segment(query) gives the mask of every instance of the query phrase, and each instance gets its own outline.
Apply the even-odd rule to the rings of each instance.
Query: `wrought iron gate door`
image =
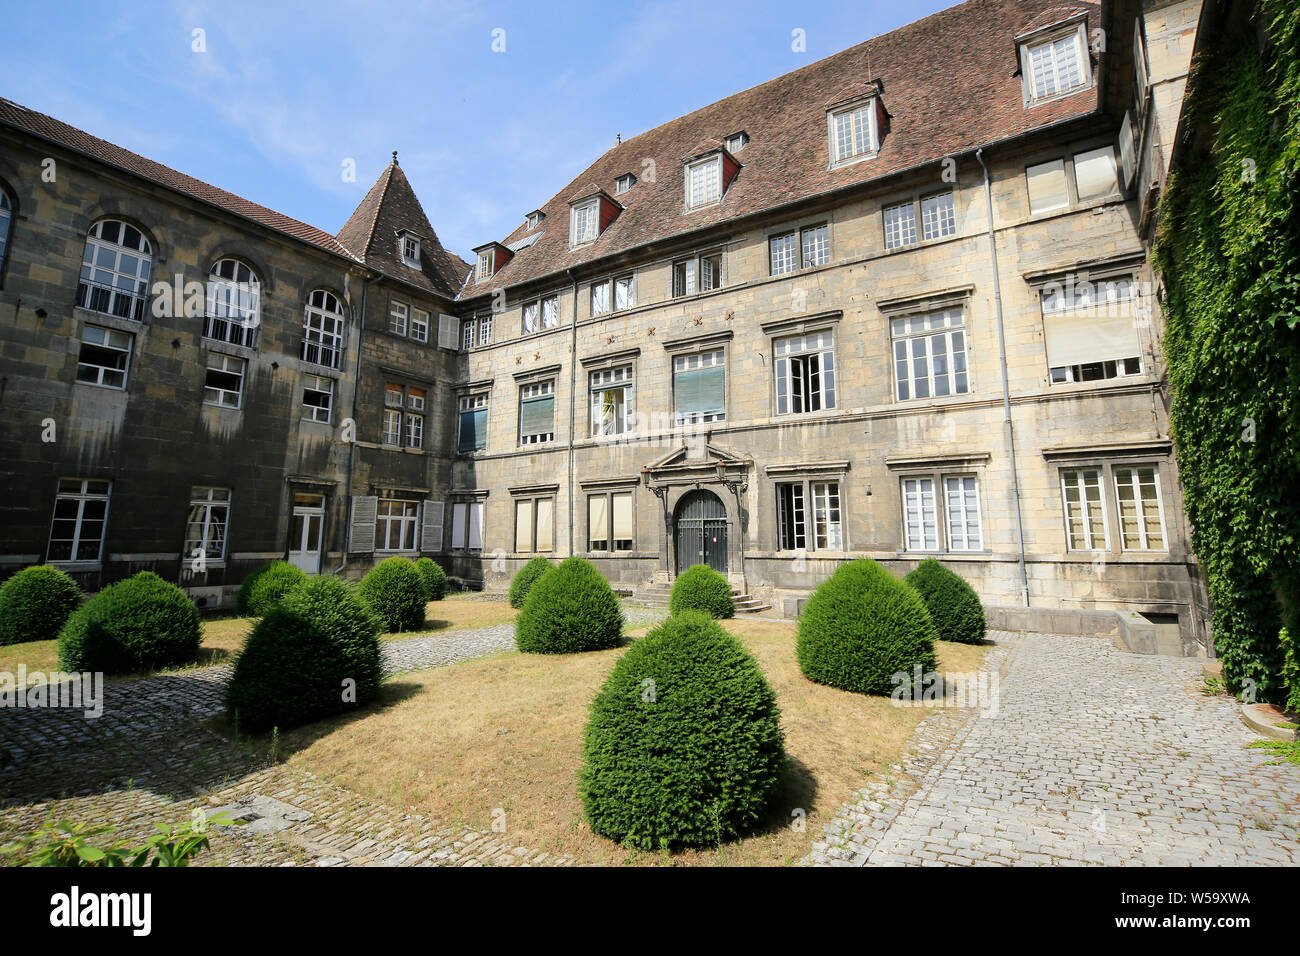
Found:
[[[725,507],[717,496],[705,490],[697,490],[686,494],[678,505],[674,524],[675,530],[677,574],[696,564],[705,564],[724,575],[727,570],[727,532]]]

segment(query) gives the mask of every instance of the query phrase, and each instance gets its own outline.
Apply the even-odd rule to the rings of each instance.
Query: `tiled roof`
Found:
[[[424,290],[450,298],[455,297],[472,267],[458,256],[444,250],[426,216],[408,180],[395,157],[338,233],[338,241],[369,266]],[[420,238],[421,269],[406,265],[398,254],[397,233],[406,229]]]
[[[172,169],[43,114],[34,111],[0,97],[0,122],[81,153],[150,181],[181,192],[272,229],[351,260],[356,258],[335,237],[324,231]]]
[[[1099,100],[1096,87],[1025,109],[1015,37],[1032,24],[1043,24],[1085,11],[1091,28],[1099,25],[1100,3],[1075,0],[970,0],[666,123],[611,148],[540,208],[562,227],[548,229],[537,243],[520,251],[491,278],[467,285],[460,298],[469,298],[550,275],[610,255],[853,184],[865,182],[1094,111]],[[826,107],[851,97],[871,80],[881,80],[881,100],[890,117],[876,158],[829,170]],[[683,157],[741,128],[751,140],[735,157],[743,166],[720,203],[688,212],[683,209]],[[631,169],[639,181],[617,199],[625,208],[596,241],[571,251],[568,246],[568,202],[603,187]],[[511,245],[528,232],[523,224],[501,241]],[[655,162],[655,183],[643,174],[645,159]]]

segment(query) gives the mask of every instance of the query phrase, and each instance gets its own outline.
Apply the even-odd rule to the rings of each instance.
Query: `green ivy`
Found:
[[[1279,629],[1294,618],[1300,589],[1300,419],[1296,416],[1300,382],[1300,54],[1300,23],[1289,0],[1260,0],[1259,12],[1269,40],[1262,56],[1252,34],[1222,37],[1196,65],[1186,105],[1190,128],[1198,133],[1184,142],[1189,149],[1163,195],[1154,260],[1164,279],[1165,349],[1172,400],[1170,414],[1193,545],[1205,574],[1213,613],[1215,641],[1228,687],[1238,694],[1252,683],[1258,700],[1279,702],[1287,698]]]

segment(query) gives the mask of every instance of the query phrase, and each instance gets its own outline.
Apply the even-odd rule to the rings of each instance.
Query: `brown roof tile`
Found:
[[[465,286],[462,299],[551,275],[610,255],[842,187],[879,178],[1096,110],[1098,93],[1094,87],[1029,109],[1024,108],[1015,37],[1031,25],[1085,11],[1092,26],[1098,25],[1101,4],[1084,0],[970,0],[681,117],[614,146],[541,207],[550,224],[539,241],[520,251],[491,278]],[[890,121],[876,158],[829,170],[825,109],[878,78]],[[683,208],[683,156],[742,127],[751,139],[737,158],[744,164],[721,203],[687,213]],[[626,208],[595,242],[571,251],[568,246],[568,203],[575,195],[591,193],[591,184],[604,188],[629,169],[639,176],[637,187],[619,198]],[[655,161],[655,183],[643,175],[643,159]],[[528,233],[522,224],[502,241],[510,243]]]

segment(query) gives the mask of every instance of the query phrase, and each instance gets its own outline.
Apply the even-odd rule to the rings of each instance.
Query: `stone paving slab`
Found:
[[[985,665],[999,673],[1001,698],[996,716],[969,710],[939,710],[920,725],[906,758],[889,778],[874,781],[838,813],[803,863],[817,865],[1020,865],[1041,864],[1178,865],[1295,864],[1300,862],[1300,767],[1269,764],[1270,754],[1246,746],[1257,737],[1240,721],[1238,704],[1228,697],[1209,697],[1199,692],[1201,661],[1124,653],[1096,638],[999,633]]]

